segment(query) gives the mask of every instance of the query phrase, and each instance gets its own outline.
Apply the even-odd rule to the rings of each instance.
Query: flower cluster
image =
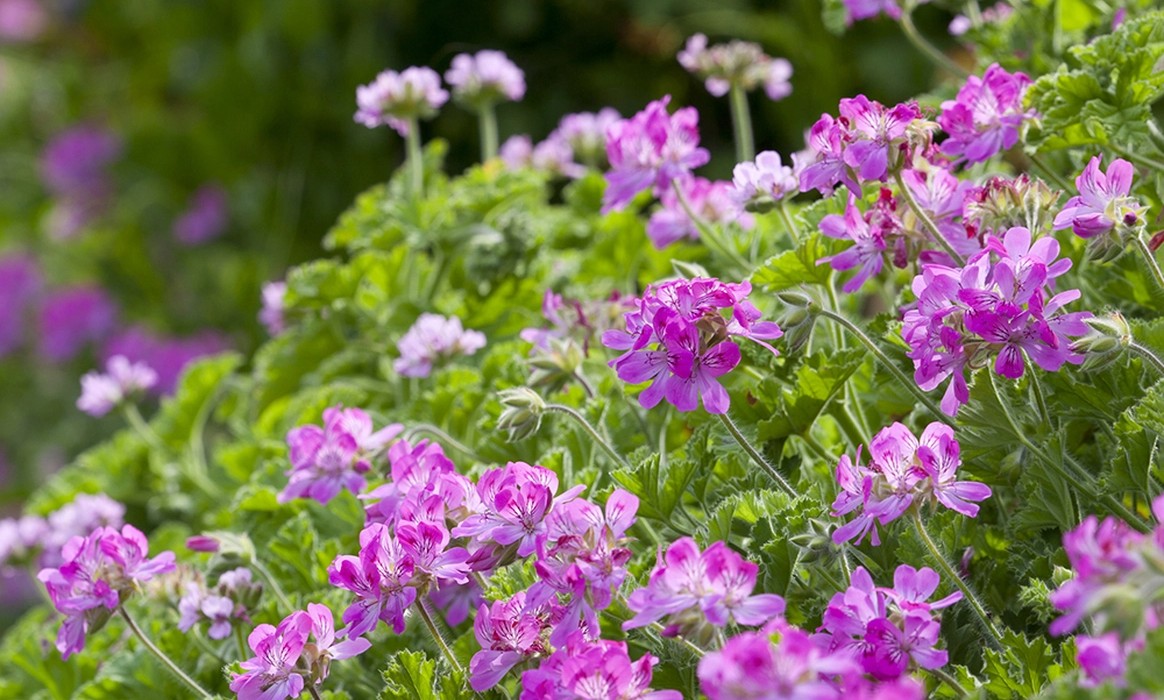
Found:
[[[861,466],[859,450],[855,461],[843,454],[837,467],[838,495],[833,504],[833,517],[841,517],[860,510],[858,517],[836,530],[833,537],[835,542],[860,541],[869,533],[874,545],[880,544],[876,524],[886,525],[904,514],[915,504],[931,501],[973,518],[980,508],[974,504],[990,497],[991,488],[978,482],[956,480],[960,462],[960,447],[951,428],[943,423],[933,422],[926,427],[919,440],[904,424],[895,423],[881,430],[869,443],[870,464]]]
[[[1033,110],[1023,110],[1023,98],[1032,80],[1022,72],[1010,73],[996,64],[992,64],[981,77],[970,76],[954,99],[942,103],[938,123],[949,136],[940,146],[943,153],[974,163],[984,162],[1001,151],[1011,148],[1017,143],[1022,123],[1037,116]]]
[[[580,634],[575,634],[536,669],[523,674],[521,700],[575,700],[579,698],[590,700],[682,700],[682,693],[674,690],[651,691],[652,667],[658,663],[657,657],[647,654],[632,662],[625,642],[588,639]]]
[[[689,72],[704,80],[707,90],[714,96],[721,97],[734,87],[749,92],[762,85],[769,99],[775,101],[787,97],[792,91],[790,80],[793,70],[791,65],[786,59],[768,57],[758,44],[737,40],[709,47],[707,37],[701,33],[690,36],[684,49],[678,55],[678,61]]]
[[[754,161],[745,161],[734,166],[732,184],[729,195],[738,207],[747,211],[762,212],[769,210],[786,197],[794,195],[799,189],[799,182],[791,167],[782,164],[780,155],[773,151],[763,151],[757,155]]]
[[[142,533],[131,525],[125,525],[119,531],[111,527],[97,528],[85,537],[72,537],[61,550],[62,564],[56,568],[43,568],[37,577],[45,586],[54,607],[65,617],[58,634],[56,646],[65,658],[83,649],[86,635],[99,629],[139,584],[149,581],[155,576],[176,570],[173,552],[162,552],[152,559],[148,558],[148,541]]]
[[[360,409],[337,406],[326,409],[323,414],[324,426],[307,425],[294,428],[286,435],[292,469],[285,473],[290,477],[289,482],[279,495],[279,502],[285,502],[298,498],[310,498],[325,504],[345,489],[355,493],[361,492],[367,484],[363,475],[371,468],[370,459],[404,430],[401,424],[391,424],[376,432],[369,415]]]
[[[1026,357],[1046,371],[1058,371],[1064,363],[1081,364],[1084,356],[1071,350],[1069,337],[1086,334],[1089,312],[1063,312],[1062,307],[1080,297],[1079,290],[1053,291],[1054,279],[1067,271],[1073,263],[1067,258],[1058,258],[1060,244],[1050,236],[1032,242],[1031,232],[1015,226],[1002,237],[988,236],[986,247],[960,268],[926,263],[912,285],[918,303],[905,313],[902,332],[915,366],[915,379],[922,390],[931,390],[947,379],[951,380],[941,403],[943,411],[953,416],[969,397],[965,371],[982,366],[995,356],[994,371],[1011,379],[1023,376]]]
[[[0,278],[6,281],[0,288],[0,359],[17,349],[23,340],[26,316],[42,287],[42,277],[36,261],[29,256],[17,254],[0,257]]]
[[[358,87],[356,93],[358,110],[355,115],[355,121],[370,128],[386,125],[390,126],[402,136],[408,136],[411,122],[420,119],[428,119],[434,116],[439,108],[447,102],[450,94],[441,87],[440,76],[428,67],[409,67],[400,72],[389,70],[381,72],[372,83]]]
[[[210,639],[223,639],[230,636],[234,620],[248,621],[248,612],[256,607],[262,588],[261,584],[253,582],[250,569],[240,567],[220,574],[215,588],[208,589],[199,581],[187,581],[185,591],[178,603],[179,618],[178,629],[185,632],[201,622],[209,622],[207,634]]]
[[[264,284],[261,293],[262,306],[258,316],[260,322],[272,337],[281,334],[287,327],[285,315],[285,300],[287,292],[287,284],[282,281],[273,281]]]
[[[104,340],[114,331],[117,324],[118,307],[105,291],[98,287],[78,286],[51,291],[42,299],[38,316],[38,338],[41,356],[46,360],[55,364],[73,359],[88,344]]]
[[[50,233],[59,238],[69,238],[77,234],[105,211],[112,193],[108,172],[109,166],[121,155],[122,141],[111,132],[93,124],[83,124],[62,132],[47,145],[41,157],[41,174],[46,186],[56,198],[56,205],[50,217]]]
[[[633,591],[628,598],[627,605],[637,615],[623,625],[624,629],[632,629],[665,619],[664,636],[680,635],[704,644],[712,639],[715,630],[731,624],[753,626],[763,625],[783,614],[786,604],[780,596],[772,594],[753,595],[759,569],[757,565],[744,559],[722,542],[716,542],[701,553],[695,541],[686,536],[672,543],[660,557],[646,587]]]
[[[863,670],[879,681],[889,681],[901,678],[912,668],[937,669],[947,664],[948,652],[935,648],[941,632],[937,611],[960,601],[963,595],[957,591],[940,600],[928,602],[940,583],[940,577],[930,568],[915,569],[905,563],[896,569],[893,588],[877,587],[864,567],[854,569],[848,590],[834,594],[823,616],[821,626],[813,640],[821,650],[849,655]]]
[[[107,360],[105,373],[90,372],[83,376],[81,381],[82,392],[76,403],[79,409],[95,417],[103,416],[124,401],[151,388],[157,381],[157,372],[143,363],[132,363],[124,356],[118,355]]]
[[[240,700],[282,700],[299,697],[308,682],[314,687],[322,684],[329,674],[331,662],[357,656],[372,646],[368,640],[352,636],[349,631],[341,630],[337,635],[331,610],[322,604],[310,603],[305,611],[296,611],[281,621],[277,627],[267,624],[258,625],[248,637],[248,643],[255,656],[240,663],[244,673],[234,675],[230,687]],[[309,637],[315,640],[308,644]]]
[[[544,318],[550,324],[549,328],[525,328],[520,333],[521,339],[534,345],[535,350],[549,351],[553,340],[570,339],[580,344],[584,353],[588,354],[590,344],[595,335],[600,335],[618,324],[623,314],[631,308],[635,300],[620,295],[616,292],[607,300],[585,300],[567,299],[548,288],[544,293],[541,310]]]
[[[1122,521],[1110,516],[1101,521],[1090,515],[1077,527],[1064,535],[1063,542],[1074,576],[1050,594],[1050,602],[1064,614],[1052,622],[1049,631],[1059,636],[1073,631],[1087,618],[1093,633],[1076,636],[1078,660],[1089,684],[1096,685],[1109,680],[1124,686],[1123,675],[1128,654],[1144,647],[1145,634],[1158,627],[1164,616],[1164,607],[1157,595],[1164,583],[1164,524],[1164,497],[1157,497],[1151,505],[1158,524],[1154,533],[1144,536]]]
[[[1088,239],[1119,229],[1130,228],[1143,221],[1147,208],[1130,195],[1134,170],[1130,163],[1122,159],[1115,159],[1109,164],[1106,174],[1100,168],[1100,156],[1094,156],[1075,181],[1080,195],[1072,197],[1054,219],[1054,228],[1058,230],[1070,227],[1076,235]]]
[[[622,380],[630,383],[653,382],[638,398],[644,407],[651,408],[664,399],[681,411],[696,410],[702,397],[704,407],[711,413],[725,413],[730,402],[727,392],[717,379],[734,368],[741,359],[740,349],[732,336],[748,338],[776,352],[766,341],[780,337],[782,333],[776,323],[760,320],[760,311],[746,299],[751,291],[750,283],[725,283],[713,278],[694,278],[658,283],[647,288],[635,309],[625,314],[626,330],[607,330],[602,337],[604,346],[625,352],[610,362]]]
[[[37,564],[41,567],[57,567],[63,564],[61,551],[64,545],[75,537],[83,537],[97,529],[105,527],[121,527],[126,507],[103,494],[86,494],[82,493],[46,517],[30,515],[0,520],[0,570],[7,566]]]
[[[557,127],[541,142],[534,144],[528,135],[514,135],[501,145],[500,154],[503,163],[510,169],[531,168],[551,174],[577,178],[585,174],[588,168],[598,168],[606,163],[606,134],[609,127],[622,119],[613,108],[605,108],[596,113],[577,113],[564,116]]]
[[[193,194],[186,209],[173,223],[173,234],[175,239],[184,245],[191,246],[199,245],[219,237],[226,229],[228,222],[228,199],[226,191],[221,186],[211,185],[204,185]]]
[[[658,250],[684,239],[699,240],[699,230],[692,215],[709,224],[720,225],[736,222],[747,231],[753,227],[753,219],[747,214],[741,215],[730,183],[718,181],[713,182],[700,177],[691,177],[675,181],[675,186],[682,191],[683,200],[674,189],[663,190],[660,195],[661,207],[651,215],[646,227],[647,235]]]
[[[400,375],[408,377],[426,377],[430,375],[435,365],[445,359],[461,355],[471,355],[486,345],[486,338],[481,332],[464,329],[459,318],[442,316],[424,312],[399,341],[397,346],[400,356],[394,363],[394,368]]]
[[[815,189],[828,196],[838,184],[844,184],[854,195],[861,192],[860,181],[885,181],[888,175],[897,171],[910,160],[909,146],[912,142],[928,136],[929,123],[920,121],[923,114],[915,102],[904,103],[888,108],[861,95],[840,100],[838,118],[824,113],[809,131],[807,158],[797,163],[801,191]],[[912,128],[921,134],[910,134]]]
[[[698,113],[693,107],[681,108],[672,115],[666,111],[671,97],[667,96],[650,104],[632,117],[616,122],[607,128],[607,154],[611,169],[606,175],[607,188],[604,194],[603,212],[621,209],[639,193],[653,187],[657,195],[668,189],[674,180],[688,176],[691,171],[707,163],[710,157],[709,152],[699,146]]]
[[[483,50],[474,55],[465,53],[454,57],[450,68],[445,74],[445,80],[453,89],[453,95],[458,100],[475,107],[496,102],[500,100],[517,101],[524,96],[526,88],[523,72],[503,52],[492,50]]]

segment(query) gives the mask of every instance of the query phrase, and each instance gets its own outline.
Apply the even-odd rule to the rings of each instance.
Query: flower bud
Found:
[[[190,536],[186,541],[186,547],[191,551],[211,553],[219,551],[220,547],[219,541],[213,537],[205,535]]]
[[[540,427],[541,418],[545,410],[546,405],[543,399],[537,393],[526,387],[519,387],[499,392],[499,399],[504,408],[498,419],[497,428],[509,432],[509,439],[513,441],[522,440],[536,433]]]
[[[1125,318],[1117,310],[1105,315],[1088,318],[1084,321],[1091,329],[1088,334],[1077,339],[1071,345],[1071,349],[1075,352],[1087,354],[1086,369],[1098,369],[1106,366],[1115,360],[1132,341],[1131,329]]]

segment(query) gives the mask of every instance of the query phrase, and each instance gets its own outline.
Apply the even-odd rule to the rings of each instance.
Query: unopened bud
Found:
[[[504,407],[497,423],[498,428],[508,432],[510,441],[522,440],[532,435],[538,431],[546,405],[543,399],[537,393],[526,387],[520,387],[499,392],[499,399]]]
[[[1077,339],[1071,343],[1071,351],[1087,355],[1085,369],[1099,369],[1108,365],[1115,360],[1132,341],[1132,332],[1126,319],[1118,311],[1101,316],[1095,316],[1084,320],[1090,329],[1088,334]]]
[[[220,550],[220,543],[216,538],[204,535],[190,536],[186,541],[186,548],[192,551],[212,553]]]

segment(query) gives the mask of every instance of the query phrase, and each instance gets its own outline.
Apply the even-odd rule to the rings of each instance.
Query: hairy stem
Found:
[[[925,209],[921,207],[904,181],[899,170],[894,176],[900,193],[914,213],[934,240],[958,266],[963,266],[965,262],[961,255],[955,250]]]
[[[435,621],[428,610],[425,599],[422,597],[417,599],[414,608],[424,623],[433,639],[452,667],[459,673],[463,674],[464,670],[445,640]]]
[[[729,96],[733,128],[733,132],[736,149],[737,162],[741,162],[753,160],[755,156],[753,128],[746,93],[742,87],[737,84],[733,84],[730,90]]]
[[[305,687],[314,700],[322,700],[321,697],[315,689],[314,684],[309,678],[305,685]]]
[[[1138,252],[1148,268],[1159,290],[1164,291],[1164,274],[1156,260],[1153,252],[1143,238],[1142,234],[1138,233],[1132,238]]]
[[[957,697],[962,698],[969,697],[969,693],[952,675],[940,668],[928,669],[930,673],[950,687]]]
[[[616,451],[602,436],[592,424],[579,412],[573,408],[562,404],[554,403],[549,403],[545,405],[545,410],[563,413],[571,417],[587,432],[598,446],[619,465],[629,469],[631,466],[628,460]],[[595,483],[595,487],[605,482],[607,475],[607,469],[603,468]]]
[[[772,464],[754,447],[748,442],[726,412],[717,415],[725,427],[738,444],[742,447],[756,465],[766,472],[777,484],[783,490],[790,496],[794,498],[798,496],[797,492]]]
[[[778,203],[777,210],[792,242],[794,246],[799,245],[799,229],[787,208],[787,204],[783,198]]]
[[[412,191],[415,197],[423,196],[424,178],[424,167],[420,136],[419,120],[414,117],[408,120],[408,129],[406,140],[407,163],[410,173]]]
[[[1164,361],[1150,349],[1133,340],[1128,343],[1128,348],[1141,356],[1144,360],[1150,364],[1162,375],[1164,375]]]
[[[744,273],[751,269],[750,263],[746,260],[726,242],[722,240],[714,230],[693,211],[687,198],[677,180],[672,180],[672,187],[684,212],[696,227],[704,243],[718,251],[738,266]]]
[[[939,50],[920,34],[913,22],[912,13],[914,8],[912,3],[908,3],[902,12],[900,21],[903,32],[911,43],[917,48],[932,62],[937,66],[946,70],[954,75],[964,79],[971,75],[968,71]]]
[[[133,634],[137,637],[150,653],[154,655],[170,672],[198,696],[204,698],[211,699],[213,696],[177,666],[175,662],[152,642],[144,633],[123,606],[119,606],[118,611],[122,616]]]
[[[498,127],[494,102],[488,102],[479,108],[479,126],[481,146],[481,162],[484,163],[498,155]]]
[[[473,450],[460,442],[441,429],[431,424],[417,424],[411,428],[408,434],[410,440],[419,434],[428,434],[440,440],[447,445],[477,462],[482,463],[487,463],[487,461],[481,457]]]
[[[919,511],[915,507],[911,513],[914,525],[919,535],[929,550],[934,560],[945,576],[953,582],[960,590],[979,618],[988,634],[997,648],[1003,648],[1002,635],[991,619],[985,608],[967,582],[960,577],[943,554],[926,529]]]

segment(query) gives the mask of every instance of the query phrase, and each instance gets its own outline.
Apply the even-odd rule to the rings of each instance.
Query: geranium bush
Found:
[[[947,71],[935,92],[895,106],[856,94],[810,126],[802,153],[753,152],[747,93],[786,97],[790,66],[753,45],[690,40],[678,60],[731,105],[738,156],[731,183],[706,181],[698,111],[649,95],[638,113],[569,115],[544,141],[497,139],[495,106],[526,93],[520,69],[496,52],[457,57],[445,75],[425,66],[386,71],[358,92],[356,122],[407,143],[408,160],[391,180],[364,193],[326,236],[332,256],[297,267],[261,294],[271,339],[250,359],[231,353],[198,362],[148,421],[133,402],[158,379],[152,367],[117,357],[79,386],[78,407],[94,415],[121,409],[128,428],[83,455],[30,499],[24,517],[0,522],[0,558],[35,573],[48,599],[3,636],[0,689],[14,697],[464,698],[485,697],[620,699],[1153,697],[1164,692],[1164,633],[1157,629],[1164,586],[1164,506],[1157,441],[1164,435],[1162,274],[1155,256],[1164,154],[1152,108],[1163,91],[1164,14],[1139,7],[1055,9],[1033,6],[960,18],[957,31],[980,48],[972,68],[952,62],[917,34],[910,4],[848,2],[840,8],[850,22],[886,13]],[[444,143],[422,144],[423,125],[452,99],[480,117],[483,163],[456,177],[443,172]],[[1061,39],[1048,47],[1037,29],[1052,25]]]

